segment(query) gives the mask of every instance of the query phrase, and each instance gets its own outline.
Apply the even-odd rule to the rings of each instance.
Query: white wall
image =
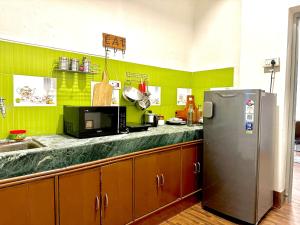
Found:
[[[193,32],[193,13],[195,0],[187,0],[185,1],[177,0],[100,0],[10,0],[8,1],[0,1],[0,38],[5,38],[18,41],[93,54],[99,55],[103,55],[104,51],[102,47],[102,33],[104,32],[127,37],[127,50],[124,60],[145,64],[178,69],[187,69],[188,53],[192,40]],[[123,58],[118,56],[112,58]]]
[[[145,64],[189,71],[195,71],[233,66],[238,68],[239,51],[240,17],[240,0],[163,0],[75,0],[71,1],[65,0],[10,0],[8,1],[0,1],[0,38],[63,49],[99,55],[103,55],[104,51],[102,47],[102,32],[123,36],[127,38],[127,50],[123,60]],[[117,59],[122,59],[121,54],[115,56],[111,54],[110,56]]]
[[[240,0],[202,0],[197,2],[194,13],[195,17],[194,20],[194,24],[193,47],[191,48],[189,65],[191,71],[196,71],[228,67],[235,67],[235,72],[238,72],[239,59],[240,53],[240,17],[241,7]]]
[[[300,5],[300,0],[277,1],[271,0],[242,0],[241,25],[242,23],[241,36],[240,73],[240,87],[262,88],[269,91],[270,74],[264,74],[262,66],[265,58],[280,57],[281,63],[281,71],[276,74],[275,88],[275,92],[278,96],[278,137],[277,148],[275,158],[275,191],[283,191],[285,188],[285,174],[286,164],[287,120],[285,116],[285,107],[289,99],[286,95],[285,89],[286,85],[290,78],[290,74],[286,74],[287,49],[288,25],[288,10],[290,6]]]

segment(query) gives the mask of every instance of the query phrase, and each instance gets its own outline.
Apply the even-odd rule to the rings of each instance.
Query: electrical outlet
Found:
[[[275,72],[279,72],[280,70],[280,58],[278,57],[276,58],[265,59],[264,64],[264,73],[270,73],[270,72],[272,68],[272,64],[271,63],[273,59],[275,61],[274,68]]]
[[[274,60],[275,62],[274,68],[275,67],[281,66],[280,65],[280,58],[278,57],[279,58],[275,58],[265,59],[264,67],[272,67],[271,61]]]

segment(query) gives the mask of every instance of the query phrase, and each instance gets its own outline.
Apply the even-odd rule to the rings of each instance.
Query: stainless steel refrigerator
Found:
[[[273,206],[273,156],[275,140],[276,95],[264,92],[263,90],[224,90],[222,91],[209,91],[205,92],[203,118],[204,116],[204,141],[203,164],[203,203],[204,208],[212,209],[225,215],[253,224],[257,224],[264,215]]]

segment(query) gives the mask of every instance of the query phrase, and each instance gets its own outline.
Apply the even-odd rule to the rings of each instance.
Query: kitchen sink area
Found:
[[[37,141],[33,139],[29,139],[31,140],[27,140],[20,142],[6,142],[0,143],[0,153],[5,152],[17,151],[22,150],[35,149],[43,147],[45,147],[46,146]]]

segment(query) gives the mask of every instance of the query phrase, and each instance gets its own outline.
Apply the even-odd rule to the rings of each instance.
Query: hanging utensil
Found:
[[[143,94],[137,89],[131,86],[130,87],[127,83],[127,85],[124,85],[123,94],[124,99],[131,102],[135,102],[141,100],[142,100],[143,96]]]
[[[151,106],[151,102],[148,96],[144,95],[142,99],[136,102],[137,109],[138,108],[142,110],[144,110],[150,107]]]

